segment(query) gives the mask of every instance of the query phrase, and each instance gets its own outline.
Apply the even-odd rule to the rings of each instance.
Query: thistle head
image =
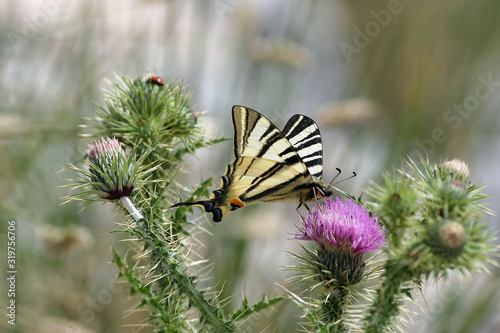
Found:
[[[118,199],[124,196],[130,196],[135,186],[136,179],[135,174],[136,167],[133,162],[128,159],[118,140],[114,139],[106,138],[89,145],[87,150],[89,166],[89,171],[88,175],[93,188],[101,198],[112,200]]]
[[[125,76],[118,75],[116,80],[109,80],[110,88],[105,91],[105,97],[106,105],[96,109],[97,119],[101,124],[95,127],[99,136],[115,137],[126,147],[132,147],[143,146],[148,149],[155,149],[158,156],[164,156],[165,161],[176,159],[176,148],[182,149],[181,154],[186,145],[196,142],[202,145],[202,133],[196,122],[196,115],[192,114],[191,91],[180,82],[172,82],[153,73],[148,73],[135,79]]]
[[[390,236],[392,241],[399,239],[401,230],[406,228],[412,223],[411,220],[415,214],[419,207],[418,202],[418,195],[412,186],[412,181],[410,177],[395,170],[391,173],[385,173],[383,176],[383,184],[380,185],[373,182],[371,187],[366,191],[374,200],[367,203],[372,211],[376,212],[379,219],[383,226],[387,228],[387,231]]]
[[[107,138],[100,141],[97,141],[92,144],[91,143],[86,151],[90,163],[98,163],[102,159],[107,157],[111,157],[115,155],[124,155],[125,153],[122,148],[120,144],[116,138],[111,139]]]
[[[439,167],[442,175],[452,180],[458,180],[463,182],[467,182],[470,177],[470,171],[468,165],[464,161],[457,159],[452,160],[443,162]]]
[[[449,220],[440,220],[437,222],[432,224],[429,229],[429,242],[432,252],[436,255],[443,258],[450,258],[455,257],[461,254],[464,248],[466,241],[466,230],[463,224],[457,221]]]
[[[296,235],[297,239],[317,242],[318,247],[315,262],[316,272],[321,280],[328,281],[328,285],[338,287],[359,283],[363,275],[365,264],[363,260],[363,254],[379,249],[386,244],[385,233],[375,216],[371,216],[366,208],[349,199],[336,198],[336,200],[329,198],[323,207],[318,207],[303,220],[303,226]]]

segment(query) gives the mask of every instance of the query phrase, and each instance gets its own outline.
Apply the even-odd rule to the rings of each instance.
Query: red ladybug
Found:
[[[156,76],[152,76],[148,78],[147,83],[154,84],[154,85],[163,86],[164,84],[164,80],[160,77]]]

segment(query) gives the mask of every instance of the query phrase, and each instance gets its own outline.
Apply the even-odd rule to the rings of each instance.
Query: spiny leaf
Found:
[[[248,305],[248,299],[245,297],[243,301],[242,307],[235,312],[231,316],[231,320],[235,321],[240,320],[269,307],[287,298],[280,296],[269,299],[265,294],[262,300],[256,303],[251,306]]]

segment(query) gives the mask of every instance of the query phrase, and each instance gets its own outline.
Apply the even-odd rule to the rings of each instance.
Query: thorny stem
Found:
[[[129,197],[125,196],[120,198],[120,200],[126,210],[127,210],[137,223],[136,229],[142,238],[152,250],[152,254],[161,264],[164,272],[167,272],[179,287],[181,291],[185,293],[191,301],[201,313],[203,318],[213,327],[216,332],[232,332],[233,330],[219,317],[215,314],[216,310],[203,296],[196,288],[192,280],[181,271],[179,269],[178,264],[170,260],[170,256],[165,256],[162,250],[161,245],[157,245],[150,237],[150,229],[145,221],[137,222],[144,219],[141,213],[139,212],[131,201]]]
[[[203,319],[211,325],[215,332],[229,333],[233,331],[227,323],[223,319],[216,315],[216,309],[203,296],[196,288],[192,280],[181,271],[177,263],[171,260],[171,256],[165,256],[165,253],[170,251],[162,251],[162,245],[158,245],[149,237],[150,231],[147,223],[143,222],[139,222],[136,228],[142,239],[152,250],[152,255],[160,262],[164,272],[167,272],[179,287],[181,291],[185,293],[193,304],[200,312]]]
[[[387,327],[391,324],[392,319],[398,315],[401,302],[400,298],[402,291],[402,287],[404,282],[411,280],[411,273],[408,272],[408,268],[404,269],[398,269],[397,265],[390,265],[395,267],[389,267],[389,263],[388,262],[381,287],[377,290],[377,296],[366,317],[365,316],[366,333],[375,333],[384,332]]]
[[[341,287],[333,290],[329,293],[322,305],[322,311],[324,316],[325,316],[324,320],[331,326],[335,327],[335,332],[341,333],[344,332],[348,332],[349,330],[346,326],[343,320],[342,320],[350,293],[349,289]]]

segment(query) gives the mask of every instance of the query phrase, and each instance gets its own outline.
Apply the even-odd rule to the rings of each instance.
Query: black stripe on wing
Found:
[[[233,123],[235,131],[234,142],[235,157],[259,157],[268,159],[280,163],[285,163],[291,165],[301,173],[308,173],[307,166],[303,164],[301,158],[294,147],[277,127],[273,124],[265,117],[256,111],[249,108],[235,105],[233,108]]]
[[[247,108],[240,106],[233,106],[232,118],[233,122],[234,132],[234,151],[235,157],[242,156],[244,149],[248,143],[247,140],[248,137],[255,127],[259,119],[260,114],[256,112],[250,112]]]
[[[264,189],[261,192],[251,195],[248,194],[252,191],[247,190],[241,197],[242,200],[252,202],[250,201],[255,201],[262,200],[269,196],[270,196],[294,182],[304,176],[301,174],[297,174],[297,175],[292,178],[291,178],[284,182],[282,182],[272,187]],[[287,193],[288,195],[283,197],[287,197],[291,193]]]
[[[312,176],[319,179],[322,177],[323,165],[323,152],[321,135],[317,124],[309,117],[302,115],[296,114],[289,119],[282,132],[296,151],[302,161],[306,166]]]

